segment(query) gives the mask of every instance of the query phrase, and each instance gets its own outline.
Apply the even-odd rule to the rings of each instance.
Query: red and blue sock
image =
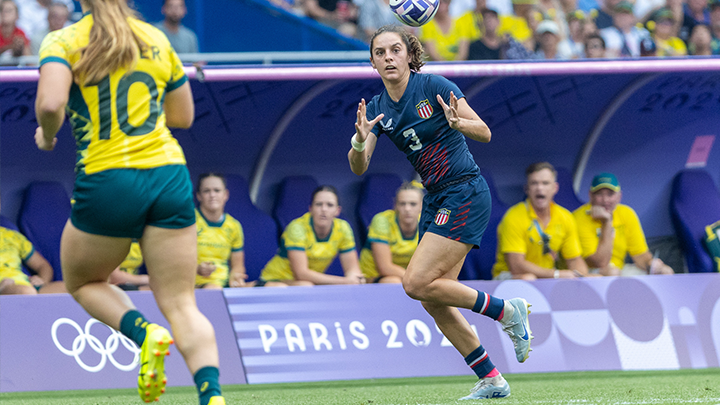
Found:
[[[484,292],[478,291],[478,297],[472,311],[489,317],[495,320],[499,320],[503,318],[504,300],[490,295]]]
[[[465,359],[466,362],[480,379],[494,377],[500,374],[489,358],[489,356],[481,344],[480,346],[468,355]]]

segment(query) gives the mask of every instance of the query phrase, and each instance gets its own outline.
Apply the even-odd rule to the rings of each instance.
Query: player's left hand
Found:
[[[458,112],[458,99],[451,90],[450,96],[449,105],[447,105],[439,94],[437,95],[437,99],[444,111],[445,116],[451,128],[458,130],[459,126],[459,122],[460,118]]]
[[[57,138],[53,137],[52,141],[47,141],[44,135],[43,129],[41,127],[37,127],[35,135],[35,140],[36,144],[40,150],[51,151],[53,150],[57,142]]]

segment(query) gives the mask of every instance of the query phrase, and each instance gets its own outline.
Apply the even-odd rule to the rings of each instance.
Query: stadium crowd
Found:
[[[690,55],[720,55],[720,0],[440,0],[437,14],[429,23],[419,28],[408,28],[421,39],[428,59],[438,61],[522,59],[557,59],[562,60],[592,58],[676,57]],[[40,44],[45,35],[71,23],[80,18],[79,7],[71,0],[1,0],[0,5],[1,26],[0,33],[0,64],[14,64],[13,57],[38,54]],[[317,21],[337,30],[340,34],[366,41],[378,27],[388,24],[399,24],[386,0],[268,0],[273,5]],[[163,20],[153,23],[165,33],[178,53],[195,53],[200,51],[197,35],[181,23],[187,12],[184,0],[165,0],[162,7]]]

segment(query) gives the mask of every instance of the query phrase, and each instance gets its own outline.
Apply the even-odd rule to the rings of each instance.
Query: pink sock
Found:
[[[495,377],[501,374],[499,372],[497,369],[497,368],[493,368],[484,378],[490,378]]]

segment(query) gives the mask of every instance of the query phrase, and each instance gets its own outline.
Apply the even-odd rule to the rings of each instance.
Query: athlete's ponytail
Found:
[[[128,5],[126,0],[81,0],[92,12],[93,25],[90,31],[88,46],[80,50],[82,56],[74,68],[74,75],[79,83],[85,85],[97,83],[107,75],[123,67],[129,71],[133,70],[139,56],[140,49],[145,47],[144,42],[138,38],[132,30],[128,22],[128,18],[137,18],[137,14]]]

